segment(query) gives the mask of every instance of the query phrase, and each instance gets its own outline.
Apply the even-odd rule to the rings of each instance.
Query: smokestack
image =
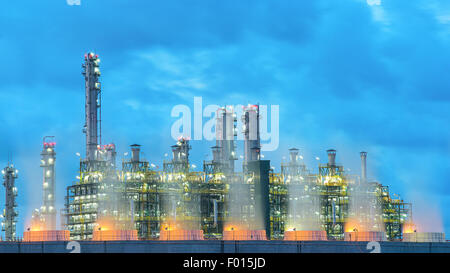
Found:
[[[327,150],[328,156],[328,165],[330,166],[334,166],[336,165],[335,161],[336,155],[336,150],[332,149],[328,149],[330,150]]]
[[[178,145],[174,145],[170,146],[172,147],[173,158],[173,162],[179,162],[181,158],[180,159],[181,151],[180,146]]]
[[[366,167],[367,152],[362,151],[361,153],[360,151],[361,161],[361,169],[362,173],[361,176],[363,181],[366,182],[367,180],[367,165]]]
[[[136,144],[132,144],[134,145],[131,145],[132,155],[132,162],[139,162],[140,160],[140,145]]]
[[[291,148],[290,150],[289,148],[290,156],[290,162],[292,163],[296,163],[297,161],[298,152],[299,150],[295,148]]]

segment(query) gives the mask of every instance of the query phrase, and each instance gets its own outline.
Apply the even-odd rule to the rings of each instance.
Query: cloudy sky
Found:
[[[0,10],[0,47],[1,53],[0,80],[0,119],[2,126],[0,153],[0,165],[6,166],[9,153],[20,172],[17,182],[20,220],[17,234],[22,233],[33,208],[41,206],[41,174],[39,159],[43,135],[55,135],[57,142],[57,195],[58,209],[63,207],[65,188],[76,179],[78,164],[77,151],[84,155],[84,89],[81,66],[85,52],[93,51],[99,54],[101,61],[103,143],[116,143],[120,160],[131,144],[143,144],[144,157],[159,166],[173,141],[170,135],[171,125],[177,120],[170,115],[173,106],[183,104],[193,108],[194,96],[202,97],[204,105],[246,104],[279,105],[280,145],[276,151],[264,153],[277,170],[289,147],[298,147],[311,171],[317,171],[317,157],[325,163],[326,149],[335,148],[338,152],[336,160],[352,173],[360,174],[359,151],[368,151],[368,177],[387,185],[403,199],[413,203],[414,217],[427,231],[445,231],[450,234],[450,75],[450,2],[443,0],[367,0],[263,1],[259,0],[121,1],[81,0],[81,5],[68,5],[65,0],[43,1],[22,1],[6,1]],[[209,150],[212,142],[192,141],[192,161],[200,167],[203,160],[210,159]],[[4,204],[2,187],[0,205]]]

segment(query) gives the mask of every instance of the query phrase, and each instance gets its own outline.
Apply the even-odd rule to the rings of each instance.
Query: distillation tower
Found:
[[[213,157],[215,162],[219,163],[222,168],[223,172],[228,174],[234,172],[235,165],[234,162],[237,158],[235,152],[235,136],[237,135],[236,128],[236,123],[237,119],[233,107],[222,107],[217,110],[216,129],[216,145],[213,149]]]
[[[85,96],[86,100],[85,105],[85,123],[83,131],[86,135],[86,159],[91,160],[97,159],[97,147],[100,143],[101,139],[101,95],[100,97],[101,89],[101,85],[99,81],[99,78],[101,74],[99,67],[100,60],[97,55],[91,52],[85,55],[85,62],[82,67],[84,68],[83,74],[85,78]]]
[[[255,161],[260,159],[260,151],[261,147],[260,142],[260,122],[259,105],[249,105],[244,107],[244,113],[242,117],[243,126],[244,142],[244,167],[247,166],[249,161]]]
[[[18,170],[11,164],[3,169],[2,172],[3,175],[6,199],[5,209],[3,214],[2,231],[5,231],[5,241],[11,241],[15,240],[16,236],[16,226],[18,214],[16,210],[17,205],[16,198],[18,194],[17,189],[15,185],[15,181],[18,177]]]
[[[43,172],[43,201],[42,205],[40,209],[40,214],[44,223],[44,230],[56,230],[56,220],[55,197],[55,163],[56,157],[54,137],[50,136],[46,136],[43,140],[43,149],[41,153],[41,165]]]
[[[86,135],[86,158],[80,160],[80,173],[75,183],[67,188],[66,204],[65,213],[66,219],[65,224],[67,228],[71,233],[71,238],[80,239],[88,239],[92,238],[92,233],[100,217],[118,213],[117,208],[116,199],[120,197],[115,194],[110,195],[106,193],[114,193],[116,188],[121,186],[117,182],[119,179],[116,169],[116,152],[114,144],[101,145],[101,85],[99,81],[100,74],[100,58],[94,53],[91,52],[85,55],[85,61],[82,66],[85,83],[85,123],[83,131]]]

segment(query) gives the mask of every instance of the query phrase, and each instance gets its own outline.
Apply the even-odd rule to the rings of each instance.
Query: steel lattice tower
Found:
[[[16,200],[17,194],[17,189],[15,186],[15,181],[18,176],[18,170],[16,170],[12,164],[9,166],[5,167],[2,171],[4,181],[3,185],[5,186],[6,200],[5,209],[3,215],[2,231],[5,231],[5,241],[13,241],[16,236],[16,226],[18,213],[15,209],[17,206]]]

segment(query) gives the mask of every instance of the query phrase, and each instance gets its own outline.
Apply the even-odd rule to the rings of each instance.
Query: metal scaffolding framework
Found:
[[[16,210],[17,205],[16,198],[18,194],[17,189],[15,185],[15,181],[18,177],[18,170],[14,168],[13,164],[8,164],[2,171],[4,181],[3,184],[5,188],[5,193],[6,199],[5,208],[3,214],[2,229],[5,233],[5,241],[12,241],[16,240],[16,226],[18,214]]]

